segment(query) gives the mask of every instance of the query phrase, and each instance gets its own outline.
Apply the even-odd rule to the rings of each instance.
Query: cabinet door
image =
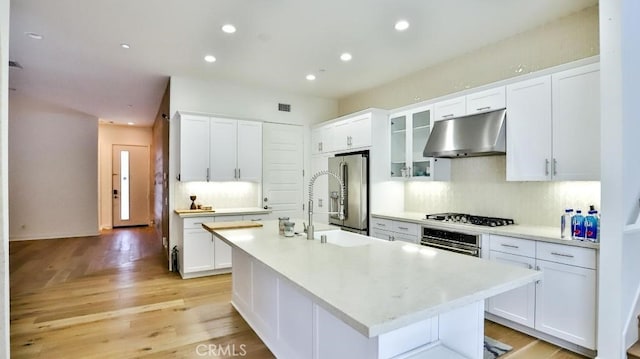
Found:
[[[238,121],[237,132],[237,164],[238,172],[237,179],[241,181],[261,182],[262,178],[262,123],[255,121]]]
[[[231,268],[232,264],[232,249],[230,246],[214,236],[214,265],[215,269]]]
[[[505,99],[505,87],[501,86],[492,89],[481,91],[466,96],[466,111],[468,115],[478,113],[492,111],[505,108],[506,104]]]
[[[180,165],[179,171],[180,181],[208,181],[207,175],[209,170],[209,126],[210,122],[209,117],[180,114],[180,151],[179,155]]]
[[[214,269],[214,247],[212,234],[202,229],[193,229],[191,230],[184,230],[183,245],[184,256],[183,271],[185,273],[204,271]]]
[[[432,158],[423,156],[423,152],[431,130],[431,108],[423,108],[414,110],[411,115],[410,126],[409,141],[407,151],[411,159],[410,166],[410,176],[414,178],[432,178],[433,173]]]
[[[595,349],[596,317],[596,270],[539,260],[537,260],[538,269],[543,271],[543,278],[538,284],[536,290],[536,302],[535,329],[590,349]]]
[[[465,115],[466,113],[466,97],[464,96],[459,97],[444,101],[434,104],[434,120],[437,121]]]
[[[373,227],[370,231],[370,236],[376,238],[384,240],[391,241],[393,240],[393,232],[389,231],[382,230],[374,228]]]
[[[212,181],[234,181],[237,177],[237,120],[217,118],[211,118],[211,146],[210,157],[211,165],[210,176]]]
[[[348,144],[348,148],[358,148],[371,146],[371,130],[372,132],[371,123],[371,114],[365,114],[352,119],[348,120],[347,137]]]
[[[312,155],[318,154],[324,152],[324,143],[323,145],[324,137],[324,127],[319,127],[311,130],[311,151]]]
[[[587,66],[565,71],[552,75],[553,97],[553,172],[555,180],[590,180],[595,181],[600,180],[600,104],[599,64],[593,64]]]
[[[329,128],[332,133],[330,135],[332,144],[331,149],[333,151],[341,151],[349,148],[349,130],[350,124],[348,120],[343,120],[333,124]]]
[[[493,314],[526,326],[533,328],[535,321],[535,282],[528,285],[514,289],[488,299],[488,307],[487,311]],[[490,251],[490,260],[520,267],[531,269],[535,267],[535,259],[511,254],[494,251]]]
[[[390,124],[389,128],[390,134],[390,178],[402,178],[406,177],[407,166],[407,115],[405,112],[400,114],[395,114],[390,116]]]
[[[552,125],[551,98],[551,81],[550,76],[544,76],[510,85],[506,87],[507,113],[506,143],[507,148],[506,163],[506,177],[508,181],[545,181],[551,179],[551,129]]]

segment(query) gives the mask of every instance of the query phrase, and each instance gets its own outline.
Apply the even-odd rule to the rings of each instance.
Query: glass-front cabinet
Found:
[[[445,181],[450,179],[450,159],[436,159],[423,156],[423,151],[431,130],[433,120],[432,118],[432,106],[425,106],[394,113],[389,116],[390,126],[390,178],[404,178]]]

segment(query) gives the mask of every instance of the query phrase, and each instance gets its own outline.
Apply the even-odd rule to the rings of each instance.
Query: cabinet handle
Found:
[[[251,221],[262,221],[262,218],[257,218],[255,219],[251,219]]]
[[[501,246],[510,248],[519,249],[519,246],[507,244],[501,243]]]
[[[386,224],[380,223],[376,223],[377,226],[386,227]]]
[[[323,142],[319,142],[318,145],[318,151],[322,151],[323,144],[321,143]]]
[[[530,264],[528,264],[528,269],[533,269],[533,266]]]
[[[454,115],[452,112],[451,114],[443,115],[442,118],[446,118],[453,117]]]
[[[553,174],[554,176],[557,175],[557,161],[554,157],[553,162]]]
[[[408,227],[400,227],[399,225],[398,229],[404,230],[408,230]]]
[[[238,179],[242,178],[241,177],[241,170],[242,169],[238,168]]]
[[[318,198],[318,207],[321,208],[323,207],[323,200],[322,198]]]
[[[395,240],[394,236],[389,236],[390,240],[389,238],[390,241],[395,241]]]
[[[206,173],[206,181],[208,182],[210,179],[210,170],[211,169],[207,168]]]
[[[551,252],[552,255],[561,256],[561,257],[574,258],[574,255],[568,254],[563,253]]]
[[[237,179],[237,168],[234,168],[234,179]]]
[[[540,271],[541,270],[539,266],[537,264],[536,266],[536,271]]]
[[[479,111],[491,109],[491,106],[484,106],[486,107],[481,107],[476,109],[476,111]]]
[[[548,176],[549,174],[549,159],[545,159],[545,175]]]

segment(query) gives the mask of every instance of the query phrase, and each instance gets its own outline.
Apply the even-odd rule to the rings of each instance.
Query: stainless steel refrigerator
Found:
[[[339,154],[334,157],[328,159],[328,169],[339,176],[345,182],[345,197],[344,201],[345,215],[345,220],[340,220],[336,214],[329,214],[329,220],[330,224],[341,226],[343,230],[354,232],[367,235],[368,231],[369,204],[368,181],[368,161],[369,153],[367,151],[348,154]],[[339,200],[340,188],[338,182],[332,178],[329,178],[328,183],[330,207],[330,211],[335,211],[339,206]]]

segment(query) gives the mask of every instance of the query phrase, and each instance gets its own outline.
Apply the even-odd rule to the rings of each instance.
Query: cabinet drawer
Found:
[[[530,257],[535,257],[536,253],[536,242],[531,240],[522,239],[518,238],[508,237],[497,235],[491,235],[490,242],[490,250],[496,251],[518,255]]]
[[[203,223],[214,222],[214,217],[192,217],[190,218],[184,218],[183,221],[184,229],[203,229],[202,226]]]
[[[370,236],[376,238],[389,241],[391,240],[393,236],[393,232],[385,230],[381,230],[376,228],[372,228],[370,232]]]
[[[434,121],[444,120],[447,119],[462,116],[466,114],[466,97],[464,96],[459,97],[447,100],[434,104]]]
[[[371,229],[375,229],[391,231],[393,230],[393,222],[392,220],[376,218],[372,218],[371,225]]]
[[[241,215],[225,215],[223,216],[216,216],[215,218],[215,222],[228,222],[241,221],[243,220],[243,216]]]
[[[395,232],[409,235],[414,236],[418,236],[420,231],[419,225],[415,223],[403,222],[397,221],[393,221],[393,225],[392,230]]]
[[[537,244],[536,255],[537,259],[587,268],[594,269],[596,268],[596,254],[594,249],[570,246],[559,244],[543,242],[538,242]]]
[[[243,215],[243,220],[252,221],[262,221],[266,219],[267,219],[267,214],[255,214],[251,215]]]
[[[505,87],[501,86],[496,88],[478,92],[467,96],[466,106],[467,114],[471,114],[491,111],[501,109],[506,107]]]
[[[409,234],[397,233],[393,233],[393,239],[396,241],[400,241],[412,243],[417,244],[419,243],[419,238],[417,235]]]

